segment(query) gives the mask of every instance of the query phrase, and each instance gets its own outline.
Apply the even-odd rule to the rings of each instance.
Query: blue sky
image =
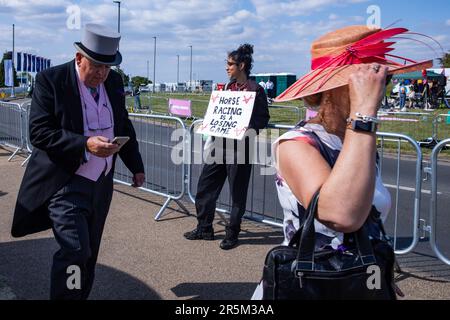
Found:
[[[227,53],[245,42],[253,44],[255,51],[253,72],[290,72],[300,75],[310,68],[309,48],[312,41],[324,33],[346,25],[365,24],[371,15],[367,13],[367,8],[372,5],[379,6],[381,27],[385,27],[400,19],[396,25],[431,36],[440,42],[446,51],[450,51],[450,0],[373,1],[359,0],[232,0],[222,1],[200,0],[123,0],[121,4],[121,31],[122,37],[120,49],[124,58],[122,68],[131,75],[147,76],[147,60],[150,61],[150,78],[153,78],[153,36],[157,36],[156,65],[156,82],[175,82],[177,73],[177,55],[180,55],[180,81],[189,80],[190,49],[188,45],[193,45],[193,79],[209,79],[219,82],[226,81],[224,61]],[[81,39],[81,30],[68,28],[67,21],[69,17],[68,8],[79,8],[81,25],[92,22],[105,24],[117,29],[117,5],[111,0],[98,1],[84,0],[78,1],[56,0],[0,0],[0,50],[3,52],[12,48],[12,23],[16,25],[16,51],[28,52],[52,59],[53,65],[65,62],[73,58],[75,50],[72,43]],[[439,54],[416,42],[399,41],[397,53],[417,60],[434,58]]]

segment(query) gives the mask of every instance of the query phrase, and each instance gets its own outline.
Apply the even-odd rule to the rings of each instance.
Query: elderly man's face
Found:
[[[96,63],[90,60],[86,57],[81,54],[82,53],[76,52],[76,62],[79,69],[80,76],[80,80],[84,82],[84,84],[90,87],[94,88],[105,81],[108,76],[110,70],[110,66],[105,65]]]

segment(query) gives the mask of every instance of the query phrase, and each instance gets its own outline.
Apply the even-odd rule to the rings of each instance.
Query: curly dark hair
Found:
[[[252,58],[253,50],[253,45],[247,43],[242,45],[241,45],[235,50],[229,53],[228,54],[228,58],[230,58],[234,60],[237,64],[244,63],[245,67],[245,71],[247,76],[248,77],[253,66],[253,56]]]

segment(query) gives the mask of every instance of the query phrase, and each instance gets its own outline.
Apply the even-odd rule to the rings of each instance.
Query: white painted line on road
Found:
[[[399,189],[405,191],[415,192],[416,189],[414,188],[409,187],[399,186]],[[388,184],[384,184],[385,187],[395,189],[398,187],[395,185]],[[422,190],[421,192],[425,194],[431,194],[431,191],[429,190]],[[438,195],[442,194],[442,192],[437,192]]]
[[[164,144],[160,144],[149,141],[145,141],[137,139],[138,142],[141,143],[152,144],[158,146],[172,148],[173,146],[168,145]]]

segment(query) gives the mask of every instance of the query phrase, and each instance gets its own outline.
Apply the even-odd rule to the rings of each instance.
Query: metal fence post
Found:
[[[450,138],[439,142],[435,147],[432,152],[431,159],[431,191],[430,208],[430,212],[429,216],[430,222],[429,228],[430,232],[430,244],[433,251],[440,260],[450,266],[450,261],[440,250],[438,246],[436,241],[437,209],[437,164],[438,156],[441,151],[446,145],[446,144],[450,144]]]

